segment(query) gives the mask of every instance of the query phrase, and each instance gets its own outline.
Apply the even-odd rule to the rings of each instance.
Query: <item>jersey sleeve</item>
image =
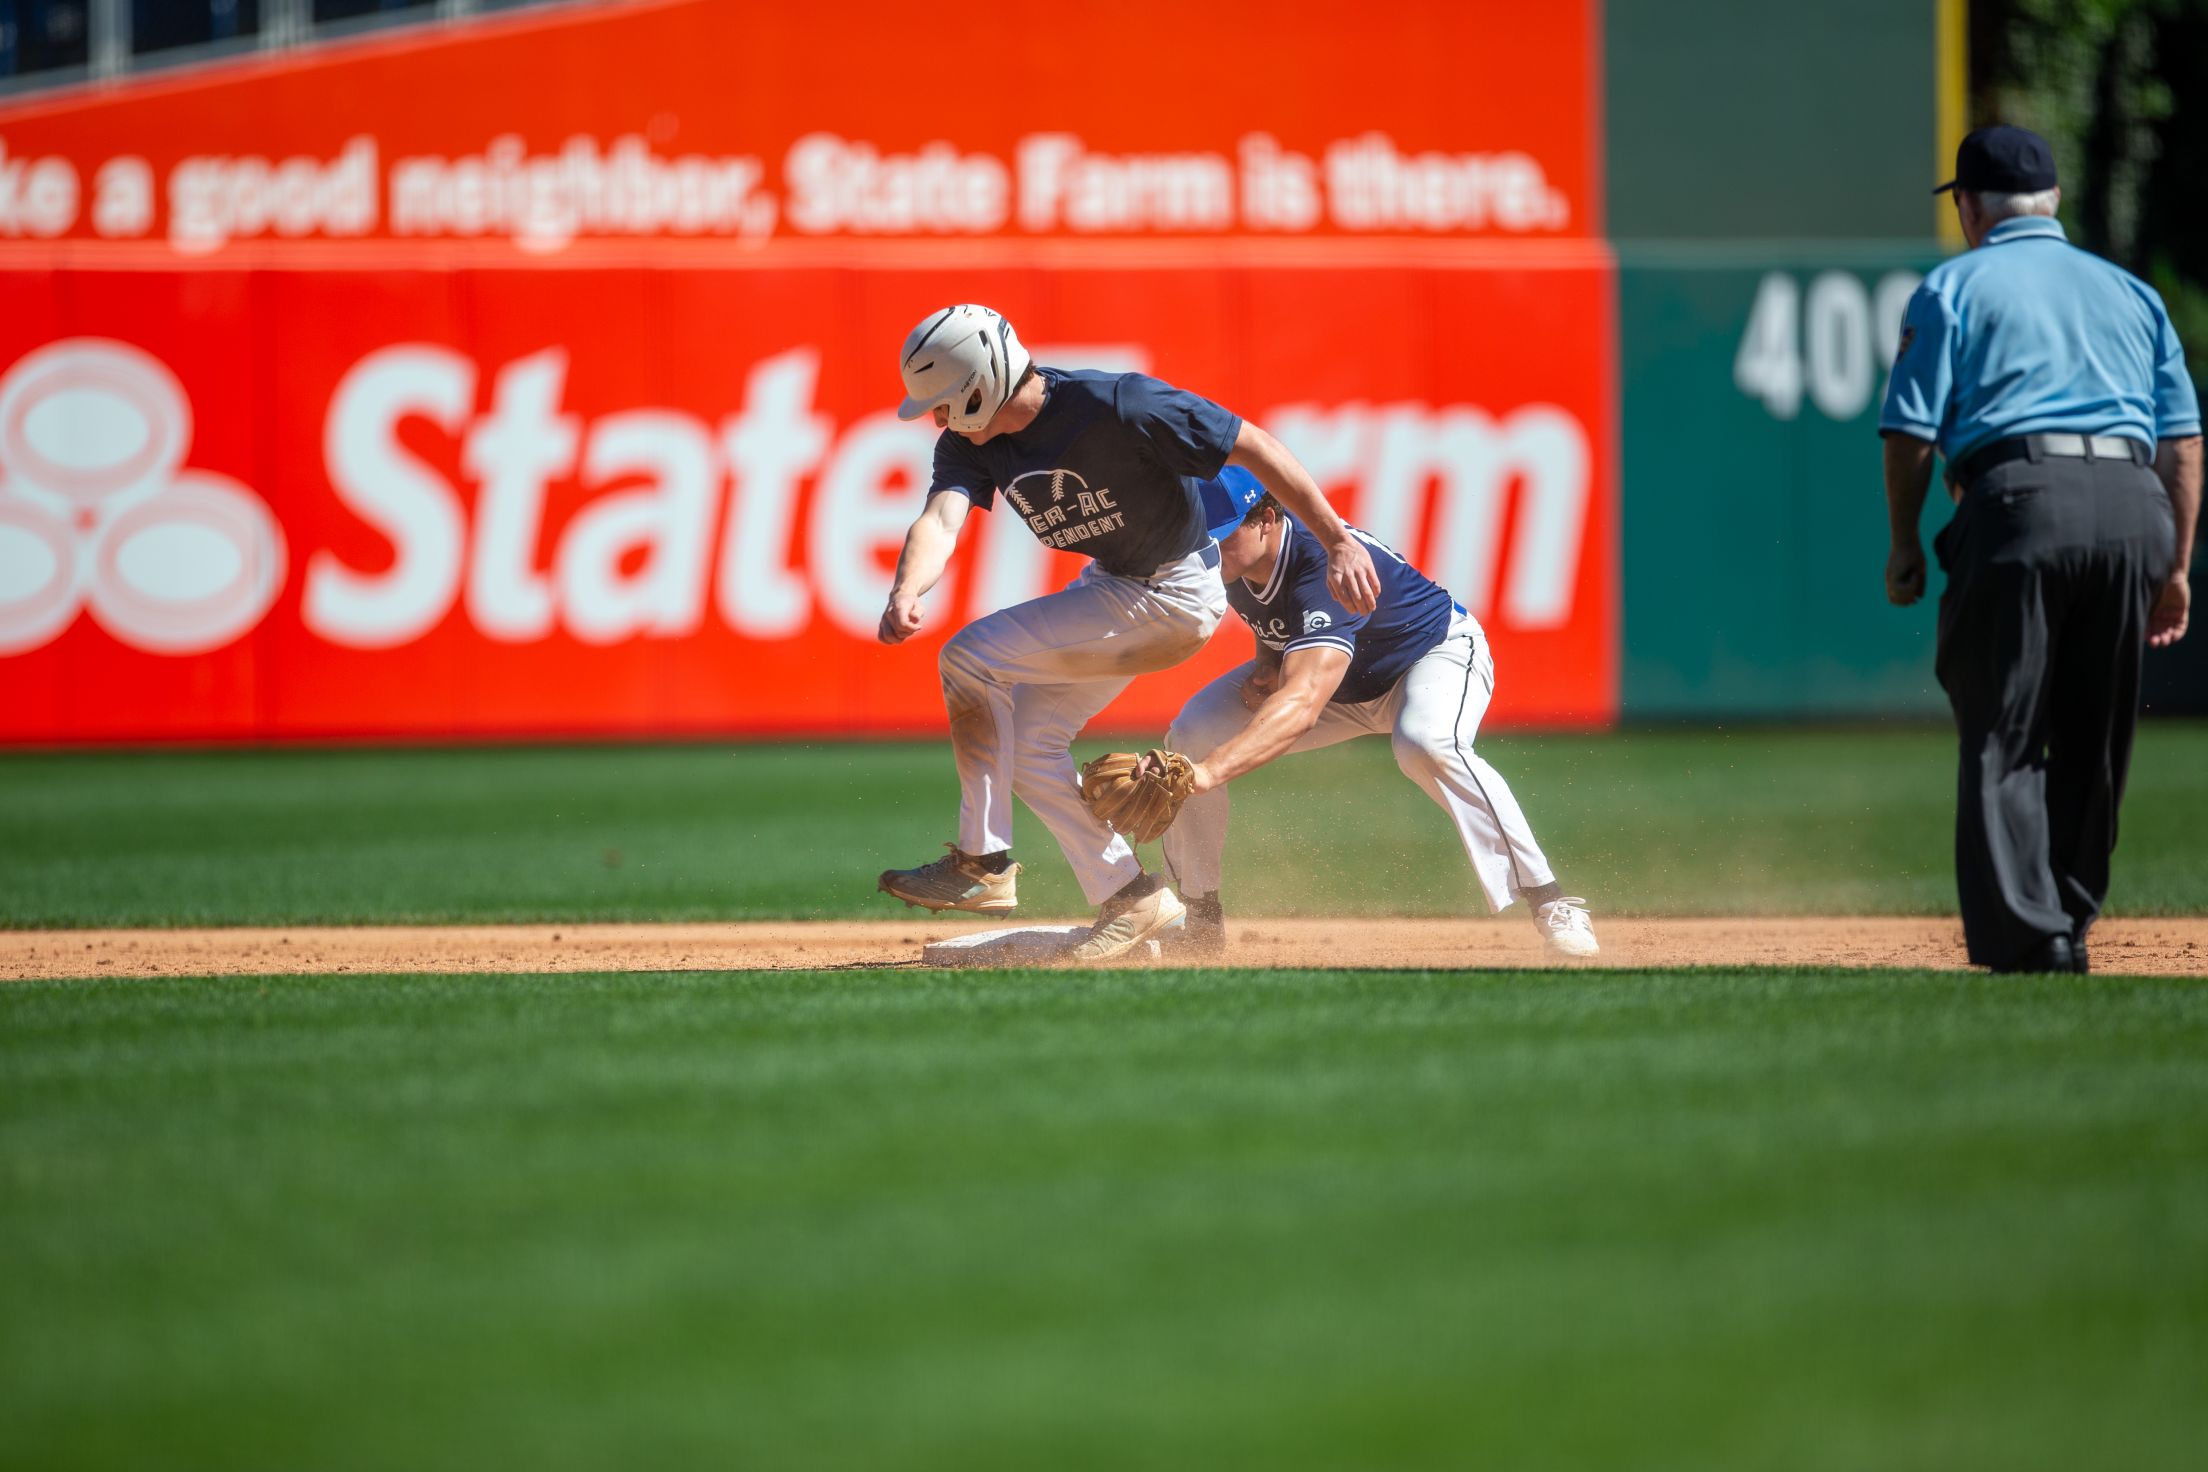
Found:
[[[2159,439],[2183,438],[2201,434],[2202,424],[2196,388],[2189,373],[2181,343],[2159,296],[2151,293],[2157,320],[2157,332],[2155,382],[2155,408],[2156,434]]]
[[[932,480],[927,499],[944,490],[955,490],[966,496],[977,510],[988,510],[993,503],[996,488],[993,476],[981,462],[972,445],[954,432],[945,431],[939,435],[934,452]]]
[[[1122,425],[1146,442],[1162,464],[1176,474],[1207,480],[1217,475],[1232,452],[1242,424],[1240,417],[1207,399],[1142,374],[1124,374],[1118,382],[1117,407]]]
[[[1305,648],[1336,648],[1354,660],[1357,650],[1356,638],[1367,622],[1367,615],[1352,613],[1335,599],[1327,584],[1327,560],[1312,543],[1313,555],[1301,559],[1293,572],[1292,582],[1282,595],[1284,617],[1289,621],[1289,636],[1282,649],[1283,655]]]
[[[1914,292],[1904,316],[1902,332],[1879,421],[1881,431],[1899,431],[1930,442],[1939,440],[1954,385],[1955,319],[1949,303],[1927,283]]]

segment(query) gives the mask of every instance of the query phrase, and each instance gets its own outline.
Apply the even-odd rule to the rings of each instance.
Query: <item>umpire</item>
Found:
[[[2054,216],[2061,195],[2049,146],[2026,129],[1995,125],[1963,140],[1949,189],[1970,251],[1933,269],[1910,302],[1880,422],[1892,543],[1885,576],[1890,602],[1907,606],[1922,597],[1927,573],[1917,526],[1938,446],[1958,509],[1933,542],[1948,581],[1939,606],[1936,669],[1961,735],[1955,861],[1969,959],[1998,971],[2087,971],[2086,934],[2104,902],[2138,708],[2143,650],[2182,638],[2190,613],[2189,566],[2202,483],[2201,416],[2179,343],[2158,294],[2125,271],[2070,244]]]

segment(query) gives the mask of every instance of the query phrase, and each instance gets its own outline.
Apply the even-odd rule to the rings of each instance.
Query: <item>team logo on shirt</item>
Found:
[[[1023,516],[1036,516],[1038,506],[1062,505],[1071,491],[1078,505],[1081,497],[1092,496],[1086,481],[1078,472],[1063,468],[1027,472],[1017,477],[1004,491]]]
[[[1331,615],[1322,610],[1311,610],[1306,612],[1303,621],[1303,632],[1307,635],[1332,625]]]
[[[1090,488],[1084,477],[1069,468],[1031,471],[1018,476],[1004,490],[1004,495],[1028,523],[1034,534],[1048,546],[1063,547],[1124,527],[1126,513],[1117,511],[1114,493],[1107,488]]]
[[[1087,491],[1087,481],[1076,472],[1062,467],[1048,470],[1032,471],[1018,476],[1005,490],[1006,495],[1024,516],[1034,516],[1036,504],[1058,505],[1064,502],[1069,484],[1078,491]]]

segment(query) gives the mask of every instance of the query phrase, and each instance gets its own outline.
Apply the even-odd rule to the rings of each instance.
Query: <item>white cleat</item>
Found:
[[[1185,925],[1186,909],[1170,887],[1161,882],[1150,894],[1124,901],[1116,898],[1106,901],[1090,934],[1070,952],[1068,959],[1075,964],[1096,964],[1116,959],[1140,947],[1143,942]]]
[[[1596,957],[1600,950],[1583,897],[1565,896],[1541,905],[1534,911],[1534,921],[1550,950],[1564,957],[1582,959]]]

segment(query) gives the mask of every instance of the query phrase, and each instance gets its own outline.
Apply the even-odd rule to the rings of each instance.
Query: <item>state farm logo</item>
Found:
[[[54,342],[19,359],[0,381],[0,655],[24,652],[50,642],[85,609],[116,639],[147,652],[179,656],[218,648],[253,628],[266,613],[284,579],[284,539],[271,510],[251,490],[221,475],[183,467],[193,428],[189,399],[165,365],[135,347],[108,339],[78,338]]]
[[[271,463],[289,489],[290,543],[263,499],[238,482],[188,466],[193,408],[170,370],[138,347],[79,337],[41,346],[0,375],[0,657],[47,645],[83,611],[125,645],[168,656],[215,650],[257,627],[285,583],[287,556],[299,562],[297,605],[275,615],[332,648],[382,651],[411,645],[447,625],[501,645],[567,638],[592,647],[695,637],[716,627],[759,645],[805,638],[812,627],[870,644],[899,545],[932,476],[934,432],[882,410],[842,422],[815,403],[823,351],[803,344],[751,362],[735,401],[711,416],[668,404],[576,405],[568,392],[569,350],[556,345],[499,363],[428,341],[378,345],[350,363],[323,400],[307,388],[257,400],[242,383],[203,388],[203,411],[249,416],[266,447],[281,416],[319,417],[321,452]],[[1590,441],[1576,415],[1560,404],[1524,404],[1496,416],[1468,403],[1293,403],[1261,416],[1348,514],[1500,628],[1552,630],[1572,620],[1594,487]],[[1005,498],[1024,515],[982,517],[973,554],[955,565],[931,597],[958,621],[1041,596],[1053,582],[1049,552],[1120,528],[1115,492],[1062,467],[1021,477]],[[1144,368],[1132,347],[1040,348],[1044,361]]]

